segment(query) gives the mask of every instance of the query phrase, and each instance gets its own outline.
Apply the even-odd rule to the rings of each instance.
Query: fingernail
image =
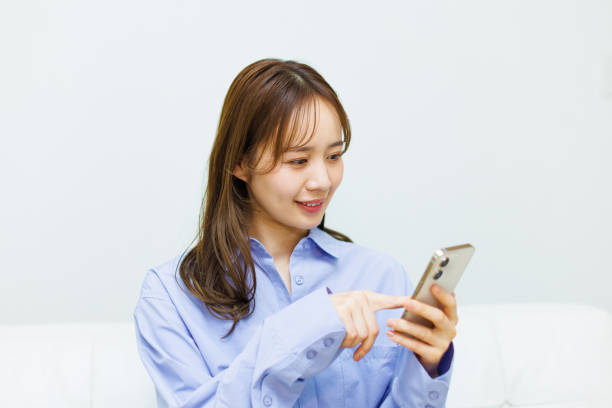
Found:
[[[390,330],[389,329],[386,333],[389,337],[393,337],[394,336],[394,332]]]
[[[388,326],[392,328],[394,328],[396,323],[394,320],[389,320],[387,323]]]
[[[437,294],[438,292],[439,294],[440,289],[438,285],[434,284],[433,287],[433,292]]]

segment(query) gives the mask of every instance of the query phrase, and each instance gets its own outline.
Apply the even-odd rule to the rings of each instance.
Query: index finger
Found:
[[[410,299],[410,296],[400,296],[388,295],[370,291],[366,291],[366,295],[367,295],[370,306],[373,311],[376,311],[384,309],[391,309],[396,308],[403,307],[408,299]]]
[[[452,321],[456,324],[458,320],[457,315],[457,308],[456,299],[453,292],[452,294],[447,291],[439,285],[435,284],[431,288],[432,293],[438,300],[443,306],[443,310],[449,318]]]

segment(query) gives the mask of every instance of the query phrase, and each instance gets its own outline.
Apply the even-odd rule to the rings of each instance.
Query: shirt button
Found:
[[[435,400],[439,397],[439,393],[436,391],[432,391],[428,393],[430,400]]]
[[[298,285],[302,285],[304,282],[303,276],[301,275],[297,275],[295,278],[295,283]]]
[[[314,350],[309,350],[306,355],[307,359],[309,359],[309,360],[314,358],[317,354],[318,353]]]
[[[327,347],[331,346],[334,342],[334,339],[329,337],[324,339],[324,346]]]
[[[272,399],[269,395],[265,395],[263,399],[263,404],[268,407],[272,405]]]

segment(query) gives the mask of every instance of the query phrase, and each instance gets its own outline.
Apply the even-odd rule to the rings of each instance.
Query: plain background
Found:
[[[611,277],[612,183],[612,1],[593,1],[329,2],[260,2],[144,1],[21,0],[0,3],[0,135],[1,213],[0,242],[2,265],[0,323],[36,323],[70,321],[129,321],[146,270],[185,251],[195,236],[208,159],[225,94],[233,78],[249,63],[267,57],[296,60],[311,65],[323,75],[339,95],[351,122],[354,138],[346,155],[344,179],[327,212],[326,225],[350,236],[355,242],[386,252],[402,262],[416,284],[435,248],[470,242],[477,251],[456,291],[459,304],[527,302],[561,302],[591,304],[612,311]]]

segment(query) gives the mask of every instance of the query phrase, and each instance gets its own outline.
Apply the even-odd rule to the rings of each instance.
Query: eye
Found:
[[[287,163],[294,165],[300,165],[304,164],[307,160],[308,159],[298,159],[290,161]],[[338,161],[342,155],[342,153],[337,153],[339,154],[334,154],[329,156],[329,159],[330,157],[332,161]]]

